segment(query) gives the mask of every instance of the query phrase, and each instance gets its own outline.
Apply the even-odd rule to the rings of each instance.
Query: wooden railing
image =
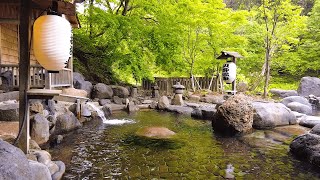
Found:
[[[73,80],[72,73],[73,73],[71,69],[65,68],[62,70],[58,72],[60,73],[49,73],[49,80],[46,85],[46,87],[47,89],[51,89],[57,87],[65,87],[72,86]]]
[[[44,88],[51,89],[57,87],[63,87],[72,86],[73,80],[72,74],[72,70],[67,68],[65,68],[57,73],[47,73],[47,72],[44,68],[39,65],[31,65],[30,70],[30,88]],[[0,74],[7,71],[11,71],[12,73],[12,81],[14,89],[19,87],[19,70],[18,65],[14,64],[3,64],[1,65],[0,66]]]
[[[185,86],[186,90],[188,90],[192,89],[191,79],[188,77],[179,77],[169,78],[155,77],[154,82],[153,82],[149,80],[143,80],[142,85],[143,89],[146,90],[151,90],[154,84],[157,84],[161,93],[168,94],[172,94],[173,92],[172,86],[176,84],[178,81],[181,84]],[[201,89],[208,89],[211,81],[211,77],[195,77],[196,80],[195,81],[196,88],[199,89],[198,87],[200,86]],[[212,84],[210,88],[211,91],[217,91],[217,78],[214,77]]]

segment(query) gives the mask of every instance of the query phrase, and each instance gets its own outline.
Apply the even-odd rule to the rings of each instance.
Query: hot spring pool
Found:
[[[260,148],[253,148],[237,138],[222,138],[215,135],[212,130],[210,122],[196,120],[168,113],[152,111],[141,111],[134,114],[121,113],[116,114],[112,117],[115,121],[109,124],[105,124],[100,120],[94,120],[85,124],[83,128],[66,137],[62,143],[50,150],[54,160],[62,160],[66,165],[66,172],[63,179],[223,179],[228,174],[234,175],[236,179],[320,179],[319,169],[312,167],[308,164],[295,159],[288,151],[288,145],[278,145],[270,147]],[[152,126],[159,126],[166,127],[177,133],[172,139],[150,139],[137,136],[135,132],[142,127],[149,127]],[[128,123],[117,123],[115,122],[130,122]]]

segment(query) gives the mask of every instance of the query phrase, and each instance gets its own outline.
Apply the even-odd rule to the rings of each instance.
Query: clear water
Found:
[[[67,168],[64,179],[222,179],[233,176],[237,179],[320,179],[319,169],[316,169],[308,164],[295,159],[288,151],[288,145],[277,145],[261,148],[251,148],[247,143],[236,138],[222,138],[215,135],[212,130],[210,122],[200,121],[168,113],[164,113],[152,111],[143,111],[129,115],[125,113],[116,114],[113,118],[120,119],[134,119],[136,123],[123,124],[122,126],[115,126],[108,124],[104,124],[102,120],[94,120],[85,124],[83,128],[66,137],[63,143],[50,150],[54,159],[65,161]],[[174,138],[165,140],[157,139],[149,139],[140,137],[134,134],[139,129],[148,126],[161,126],[166,127],[177,133]]]

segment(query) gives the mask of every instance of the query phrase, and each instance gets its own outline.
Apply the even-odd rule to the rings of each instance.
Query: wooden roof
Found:
[[[243,58],[244,57],[237,52],[223,51],[222,50],[221,55],[216,59],[227,59],[231,57],[239,58]]]
[[[58,12],[65,15],[66,18],[74,28],[79,28],[80,24],[76,13],[76,9],[75,4],[69,3],[69,2],[54,0],[32,0],[33,17],[38,17],[41,13],[52,5],[52,1],[57,1],[58,5]],[[18,23],[19,21],[19,14],[20,0],[1,0],[0,3],[0,24],[1,22],[14,23]]]

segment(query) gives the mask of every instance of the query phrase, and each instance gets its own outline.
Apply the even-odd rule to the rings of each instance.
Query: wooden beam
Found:
[[[29,48],[30,40],[30,31],[31,25],[30,27],[31,4],[31,0],[21,0],[20,3],[21,4],[20,11],[19,39],[20,46],[19,67],[19,133],[18,146],[24,153],[28,153],[29,147],[29,105],[28,101],[27,92],[29,88],[30,68],[30,46]]]
[[[0,18],[0,23],[11,24],[18,24],[21,22],[17,19],[12,19],[4,18]]]
[[[20,4],[20,0],[1,0],[0,3],[1,4],[9,4],[7,3],[14,4]]]
[[[67,2],[61,1],[57,1],[58,5],[58,12],[62,14],[68,15],[75,16],[76,12],[75,4],[74,4]],[[47,8],[52,6],[52,1],[54,0],[32,0],[33,4],[32,5],[34,9],[38,9],[43,10],[47,9]]]

